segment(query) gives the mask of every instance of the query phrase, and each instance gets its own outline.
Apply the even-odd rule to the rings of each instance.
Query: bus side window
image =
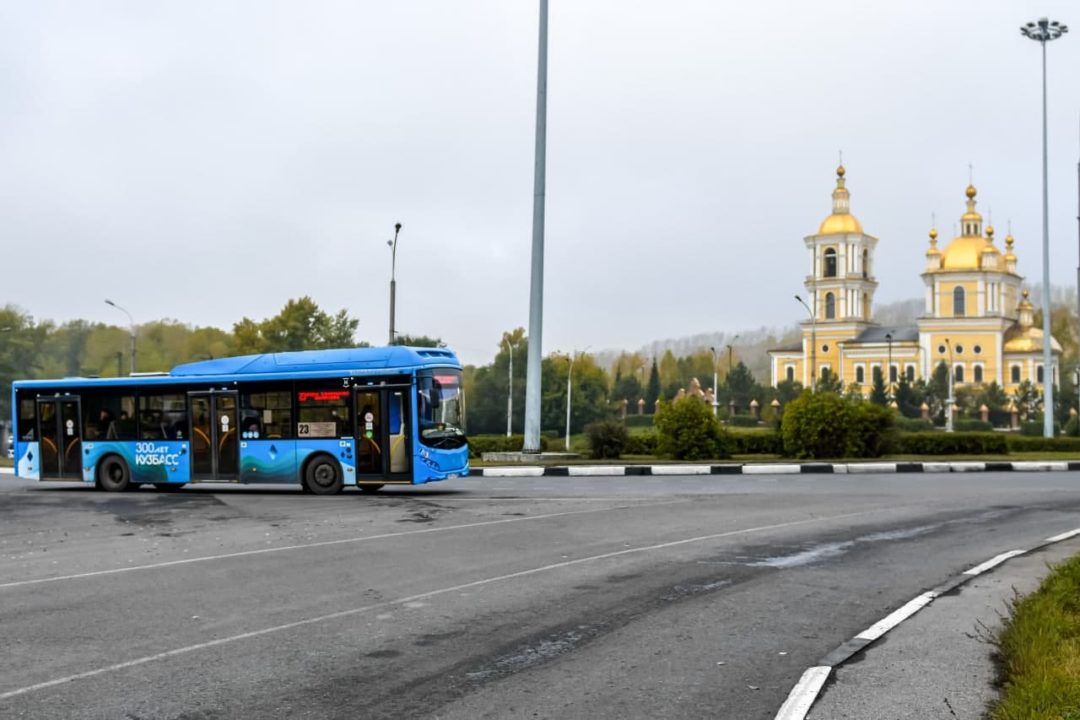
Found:
[[[18,415],[17,419],[19,440],[24,442],[36,440],[36,405],[34,399],[30,398],[20,398],[18,405]]]

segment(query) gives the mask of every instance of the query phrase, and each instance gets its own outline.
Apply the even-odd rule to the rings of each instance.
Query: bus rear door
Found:
[[[239,477],[238,394],[234,391],[199,391],[188,393],[190,410],[191,476],[193,481],[237,481]]]
[[[54,398],[41,398],[37,399],[38,436],[40,440],[41,463],[41,479],[61,479],[82,480],[81,420],[80,399],[74,395]]]

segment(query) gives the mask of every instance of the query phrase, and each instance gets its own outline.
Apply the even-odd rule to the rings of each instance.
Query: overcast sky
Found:
[[[243,315],[261,320],[304,293],[332,312],[344,307],[360,320],[360,339],[386,342],[392,225],[403,222],[398,251],[398,330],[441,336],[468,362],[488,362],[503,330],[528,323],[538,0],[349,1],[0,2],[0,302],[14,302],[41,319],[124,322],[105,296],[130,309],[138,322],[167,318],[228,328]],[[1075,1],[937,0],[903,2],[551,0],[545,349],[637,347],[657,338],[795,322],[803,311],[792,299],[808,270],[803,241],[829,212],[838,150],[843,150],[854,214],[877,237],[878,303],[921,296],[926,234],[934,211],[944,240],[954,235],[972,162],[982,212],[992,211],[1000,240],[1011,218],[1021,270],[1034,283],[1041,277],[1040,47],[1019,35],[1018,25],[1046,14],[1076,29],[1049,47],[1052,282],[1075,284],[1077,260],[1077,161],[1080,154],[1080,20]]]

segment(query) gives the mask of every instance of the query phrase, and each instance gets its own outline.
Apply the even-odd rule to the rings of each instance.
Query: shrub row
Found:
[[[1058,451],[1075,452],[1080,450],[1080,437],[1058,437],[1052,438],[1017,436],[1007,436],[1007,445],[1010,452],[1025,452]]]
[[[785,455],[800,459],[823,459],[853,457],[878,457],[893,451],[898,433],[895,427],[895,417],[892,410],[869,402],[848,400],[833,393],[807,391],[788,404],[783,416],[781,429]]]
[[[992,432],[994,428],[992,423],[988,421],[969,419],[957,419],[954,423],[954,430],[961,432]]]
[[[900,454],[921,455],[937,455],[968,454],[972,455],[989,454],[1007,454],[1009,449],[1006,436],[1000,433],[960,432],[947,433],[943,432],[924,432],[920,433],[904,433],[899,435],[896,441],[895,452]]]
[[[751,415],[735,415],[728,418],[725,422],[729,425],[735,427],[757,428],[760,424],[759,420]]]
[[[483,453],[490,452],[518,452],[522,450],[524,443],[524,435],[512,435],[508,437],[504,435],[476,435],[468,437],[470,459],[480,459]],[[539,448],[543,451],[548,449],[548,438],[541,435]]]
[[[733,454],[746,455],[766,454],[783,455],[783,437],[779,432],[772,430],[760,430],[748,432],[732,433],[733,449]]]

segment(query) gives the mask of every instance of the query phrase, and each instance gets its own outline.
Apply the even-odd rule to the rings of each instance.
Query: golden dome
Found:
[[[973,199],[977,196],[977,191],[975,187],[971,184],[966,188],[965,194],[969,199]]]
[[[932,241],[936,241],[938,234],[936,228],[931,228],[929,232],[929,236]]]
[[[992,240],[994,233],[994,229],[992,225],[988,225],[985,231],[988,238],[988,239]]]
[[[944,249],[942,261],[942,270],[980,270],[980,257],[983,251],[988,248],[996,250],[985,238],[974,236],[962,236],[955,239]]]
[[[1035,327],[1023,328],[1015,326],[1006,333],[1003,349],[1004,353],[1026,353],[1043,352],[1043,331]],[[1051,347],[1053,353],[1062,353],[1062,346],[1051,336]]]
[[[837,175],[836,186],[832,194],[833,202],[832,214],[820,224],[818,235],[850,234],[863,234],[863,228],[861,224],[850,212],[850,194],[846,187],[845,178],[846,170],[842,164],[836,170]]]
[[[835,234],[863,234],[863,228],[858,220],[849,213],[844,214],[833,214],[828,217],[821,223],[818,234],[820,235]]]

